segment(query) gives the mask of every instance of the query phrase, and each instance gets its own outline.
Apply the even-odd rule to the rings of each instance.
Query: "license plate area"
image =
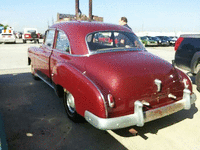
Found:
[[[144,121],[147,122],[161,118],[174,113],[179,111],[183,109],[184,108],[184,104],[182,103],[177,103],[179,102],[175,103],[165,106],[155,109],[146,111],[145,113],[144,111]]]

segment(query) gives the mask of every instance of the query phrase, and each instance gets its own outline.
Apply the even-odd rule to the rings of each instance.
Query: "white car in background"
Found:
[[[23,36],[22,34],[23,43],[26,43],[28,41],[34,41],[34,43],[38,42],[39,43],[40,34],[38,32],[36,28],[25,28],[24,31]]]
[[[2,33],[0,35],[0,42],[3,43],[16,43],[16,38],[15,33],[13,29],[9,27],[10,28],[5,29],[7,30],[2,30]]]

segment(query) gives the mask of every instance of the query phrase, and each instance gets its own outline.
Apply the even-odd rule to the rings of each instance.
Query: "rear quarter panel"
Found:
[[[73,66],[68,63],[58,63],[53,69],[52,73],[54,73],[54,77],[52,79],[55,84],[58,84],[68,91],[74,96],[75,100],[76,112],[83,116],[84,116],[85,111],[87,110],[98,116],[98,117],[105,118],[107,117],[107,111],[105,101],[103,96],[96,86],[89,78],[85,76],[83,72],[81,72]]]

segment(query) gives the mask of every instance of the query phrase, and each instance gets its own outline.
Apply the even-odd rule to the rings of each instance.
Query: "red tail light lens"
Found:
[[[25,36],[23,37],[27,38],[31,38],[31,35],[29,34],[25,34]]]
[[[175,47],[174,48],[176,52],[177,50],[184,38],[183,37],[179,37],[175,44]]]

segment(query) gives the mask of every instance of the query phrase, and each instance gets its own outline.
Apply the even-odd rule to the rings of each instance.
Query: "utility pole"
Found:
[[[75,14],[77,21],[79,17],[79,0],[75,0]]]
[[[92,21],[92,0],[89,0],[89,21]]]

